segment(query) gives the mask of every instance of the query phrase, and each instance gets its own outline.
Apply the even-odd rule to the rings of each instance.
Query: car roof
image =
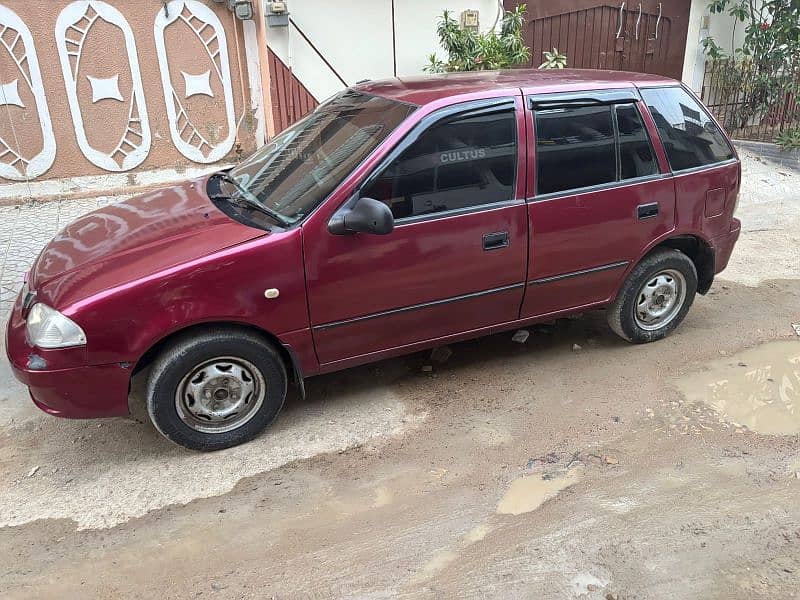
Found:
[[[465,72],[394,78],[367,82],[354,86],[356,90],[400,101],[421,105],[451,97],[494,90],[520,88],[525,94],[538,93],[564,92],[621,87],[649,87],[661,85],[680,85],[676,80],[657,75],[621,71],[582,69],[513,69],[509,70]]]

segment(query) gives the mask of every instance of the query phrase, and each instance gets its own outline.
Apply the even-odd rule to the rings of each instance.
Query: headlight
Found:
[[[84,345],[86,341],[85,333],[77,324],[56,310],[42,303],[37,303],[30,309],[27,319],[27,333],[31,344],[41,348],[50,349]]]

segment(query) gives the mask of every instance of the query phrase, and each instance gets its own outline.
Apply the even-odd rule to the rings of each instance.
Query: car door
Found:
[[[521,314],[522,318],[578,309],[607,301],[613,296],[627,269],[651,242],[674,228],[674,195],[673,182],[656,155],[643,116],[643,106],[635,90],[607,90],[572,94],[529,96],[530,121],[535,141],[535,173],[528,187],[537,190],[527,205],[531,239],[527,288]]]
[[[674,177],[677,204],[676,211],[677,227],[703,233],[703,237],[712,241],[715,237],[728,235],[740,184],[740,166],[733,148],[718,125],[707,112],[700,102],[680,85],[649,87],[641,90],[641,94],[652,115]]]
[[[310,318],[317,355],[322,366],[360,356],[363,362],[377,353],[517,319],[524,289],[528,243],[525,201],[525,147],[517,142],[525,136],[521,96],[464,103],[437,111],[422,119],[359,187],[355,194],[388,203],[395,219],[395,229],[388,235],[353,234],[335,235],[323,228],[303,230]]]

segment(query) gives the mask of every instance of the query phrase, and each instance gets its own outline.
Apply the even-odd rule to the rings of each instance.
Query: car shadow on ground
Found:
[[[334,373],[313,377],[306,380],[306,400],[301,399],[296,389],[291,390],[284,408],[286,412],[302,410],[314,404],[335,401],[344,389],[350,392],[375,391],[387,385],[411,387],[416,383],[441,376],[468,377],[477,369],[501,365],[528,365],[545,354],[550,358],[555,353],[566,355],[583,349],[628,346],[606,326],[604,311],[594,311],[570,318],[565,318],[523,328],[530,334],[524,343],[512,341],[513,330],[447,345],[452,353],[446,360],[438,362],[430,349],[403,356],[384,360]]]

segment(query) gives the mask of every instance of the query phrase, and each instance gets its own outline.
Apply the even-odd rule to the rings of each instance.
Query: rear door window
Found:
[[[615,106],[617,124],[619,140],[619,157],[620,179],[623,180],[657,174],[659,170],[656,158],[649,137],[638,109],[632,104],[621,104]]]
[[[723,134],[701,105],[687,92],[682,87],[642,88],[641,94],[651,113],[656,124],[672,170],[677,171],[709,165],[725,161],[734,158],[733,150]]]
[[[536,124],[537,190],[539,195],[612,182],[616,181],[616,154],[611,105],[536,110]]]

